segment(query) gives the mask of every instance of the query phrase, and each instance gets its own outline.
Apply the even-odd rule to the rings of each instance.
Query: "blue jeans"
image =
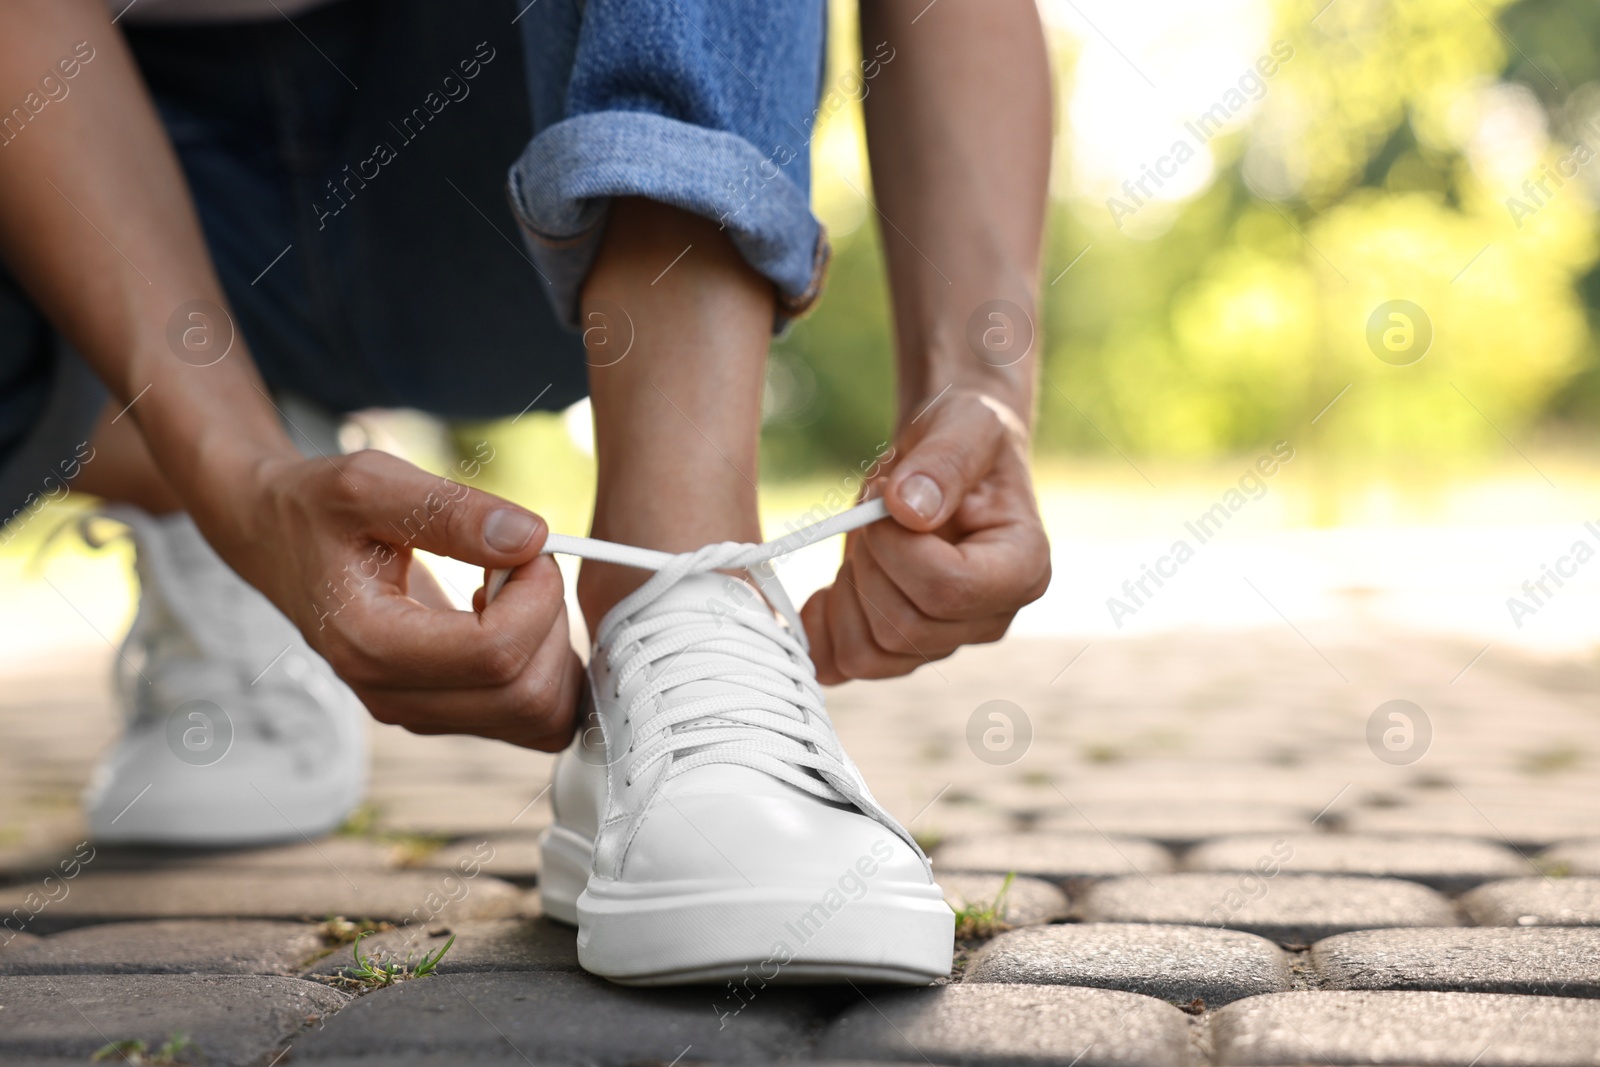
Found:
[[[251,23],[123,26],[183,167],[211,253],[244,337],[268,385],[340,412],[370,407],[413,407],[449,418],[485,418],[564,407],[585,394],[585,363],[575,327],[577,296],[598,246],[611,196],[651,197],[720,222],[750,264],[774,282],[782,320],[808,308],[820,290],[828,245],[809,208],[809,136],[822,70],[824,24],[822,0],[738,4],[726,0],[476,0],[342,0],[295,19]],[[37,508],[60,482],[106,401],[106,392],[10,276],[0,269],[0,520]],[[513,212],[506,211],[507,165]]]
[[[775,283],[781,320],[805,312],[819,297],[829,252],[825,234],[809,209],[809,145],[821,85],[826,6],[819,0],[586,0],[543,0],[528,7],[522,18],[535,136],[510,172],[510,195],[534,256],[550,279],[556,308],[566,322],[576,326],[578,295],[603,233],[609,198],[640,195],[719,221],[747,262]]]

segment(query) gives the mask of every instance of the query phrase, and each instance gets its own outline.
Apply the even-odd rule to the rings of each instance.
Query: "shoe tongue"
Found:
[[[718,573],[689,575],[635,617],[640,621],[671,612],[698,611],[718,628],[718,638],[747,644],[752,651],[781,657],[787,655],[781,645],[738,620],[773,620],[773,612],[759,591],[745,579]],[[736,764],[711,764],[677,776],[663,788],[667,794],[678,797],[706,793],[745,795],[810,796],[804,792],[761,771]],[[710,677],[676,686],[663,695],[668,707],[690,699],[719,696],[738,696],[752,691],[739,681]],[[733,652],[701,652],[691,648],[673,659],[658,662],[655,669],[675,672],[704,663],[732,666]],[[691,722],[677,728],[692,731],[699,725]],[[760,666],[742,667],[744,674]]]
[[[737,615],[752,619],[773,619],[773,613],[757,588],[746,579],[714,572],[687,575],[676,583],[672,588],[638,614],[637,619],[642,620],[673,612],[688,610],[702,611],[712,618],[726,621]]]
[[[754,652],[783,657],[784,651],[778,643],[739,620],[771,622],[772,611],[757,589],[746,580],[723,574],[712,573],[687,576],[636,617],[641,621],[670,613],[689,611],[704,613],[707,622],[717,627],[719,641],[734,641],[748,646]],[[738,681],[710,678],[677,686],[664,695],[671,704],[697,697],[736,695],[750,690]],[[752,667],[734,663],[735,653],[720,651],[699,651],[692,647],[674,658],[656,663],[656,669],[672,672],[707,663],[739,668],[746,674]]]

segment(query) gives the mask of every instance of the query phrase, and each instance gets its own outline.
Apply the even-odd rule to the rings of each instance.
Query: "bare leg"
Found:
[[[94,460],[84,466],[72,485],[74,489],[115,502],[133,504],[153,514],[164,514],[182,509],[182,504],[156,465],[135,421],[129,417],[112,422],[121,406],[109,401],[98,417],[90,439]]]
[[[613,361],[632,330],[632,347],[621,361],[591,368],[590,381],[597,440],[598,486],[593,533],[607,540],[670,551],[686,551],[717,540],[758,540],[757,453],[764,368],[774,311],[773,286],[746,263],[714,223],[652,201],[625,198],[614,203],[603,246],[583,292],[584,325],[606,327],[586,332],[592,365]],[[592,632],[608,609],[647,578],[643,571],[585,561],[578,584],[578,597]]]

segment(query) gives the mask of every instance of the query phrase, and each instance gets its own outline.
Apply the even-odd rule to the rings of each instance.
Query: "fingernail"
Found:
[[[491,548],[503,552],[515,552],[526,546],[538,528],[538,520],[526,512],[502,507],[491,513],[484,523],[483,532],[484,539]]]
[[[930,520],[936,517],[942,506],[943,499],[941,490],[934,480],[924,474],[915,474],[905,480],[900,487],[900,494],[907,505],[923,519]]]

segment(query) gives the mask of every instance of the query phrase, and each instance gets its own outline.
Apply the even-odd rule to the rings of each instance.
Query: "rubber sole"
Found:
[[[833,885],[766,887],[720,883],[663,883],[641,886],[591,876],[589,843],[581,836],[558,826],[547,830],[542,842],[541,897],[546,915],[579,927],[578,955],[584,969],[623,985],[655,986],[738,980],[745,984],[816,984],[848,980],[923,986],[949,973],[953,957],[954,915],[936,884],[874,883],[858,898],[843,897]]]

